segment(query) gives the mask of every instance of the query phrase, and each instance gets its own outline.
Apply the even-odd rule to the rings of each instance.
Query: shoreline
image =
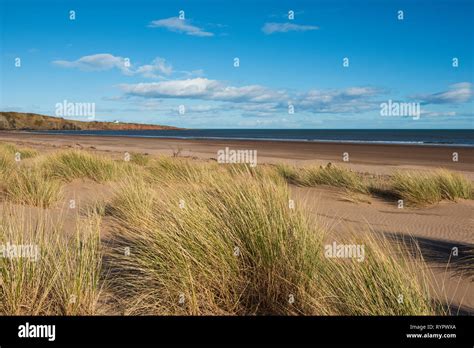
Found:
[[[45,131],[33,131],[24,130],[20,131],[0,131],[0,132],[9,132],[33,134],[44,135],[75,136],[117,137],[124,138],[143,138],[180,140],[205,141],[244,141],[290,143],[306,143],[329,144],[346,144],[377,145],[423,146],[444,147],[451,147],[474,148],[474,144],[461,144],[439,143],[430,143],[410,141],[374,141],[352,140],[319,140],[297,139],[260,138],[256,138],[208,137],[191,137],[169,136],[161,136],[133,135],[129,134],[125,135],[107,134],[64,133],[60,133]]]
[[[375,144],[339,142],[281,141],[263,140],[209,139],[186,139],[122,136],[114,136],[67,134],[35,133],[23,131],[0,131],[0,141],[9,141],[44,148],[89,148],[100,151],[115,152],[139,152],[154,155],[170,155],[179,149],[182,156],[206,159],[216,159],[217,151],[226,147],[257,150],[259,163],[266,163],[317,164],[330,162],[339,163],[352,167],[356,170],[384,174],[392,172],[395,168],[406,168],[423,169],[435,167],[467,172],[474,177],[474,147],[408,144]],[[343,162],[343,153],[349,153],[349,162]],[[453,156],[454,151],[458,154],[458,162],[453,162]]]

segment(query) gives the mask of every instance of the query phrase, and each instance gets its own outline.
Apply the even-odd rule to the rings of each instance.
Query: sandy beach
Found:
[[[52,135],[21,132],[0,132],[0,141],[33,148],[43,153],[72,148],[107,154],[118,159],[126,152],[148,154],[152,156],[161,155],[185,157],[206,160],[215,160],[217,151],[224,148],[258,150],[258,164],[288,163],[298,165],[335,163],[361,173],[376,175],[391,175],[394,171],[402,169],[415,169],[429,172],[439,168],[446,168],[461,173],[474,180],[474,148],[456,147],[397,145],[373,145],[363,144],[280,142],[272,141],[194,140],[118,137]],[[292,186],[291,191],[297,204],[302,205],[316,221],[336,236],[343,231],[381,233],[394,239],[415,238],[419,243],[425,258],[432,268],[434,283],[446,290],[449,303],[453,311],[466,314],[474,312],[474,298],[472,288],[472,258],[467,265],[463,260],[473,249],[473,234],[474,202],[470,200],[459,200],[455,202],[443,202],[425,207],[398,209],[396,202],[378,197],[367,197],[355,200],[339,189],[324,186],[311,188]],[[102,189],[95,183],[75,181],[66,187],[67,195],[75,197],[80,204],[90,202],[96,195],[109,196],[109,190]],[[460,253],[459,262],[450,258],[452,247],[457,247]],[[452,162],[453,152],[458,152],[459,162]],[[349,162],[344,162],[341,158],[346,151],[349,155]],[[448,260],[451,264],[446,268]]]
[[[435,167],[441,167],[463,172],[470,176],[474,171],[474,148],[470,147],[415,145],[402,145],[308,142],[268,141],[212,140],[198,140],[166,139],[138,137],[75,135],[57,135],[20,132],[0,132],[0,140],[16,142],[28,145],[39,146],[46,150],[60,147],[69,148],[93,148],[100,151],[121,152],[136,152],[152,154],[164,154],[171,155],[174,151],[181,150],[180,156],[194,157],[206,159],[216,158],[217,151],[224,148],[257,150],[259,163],[275,163],[284,162],[297,164],[318,163],[344,163],[343,154],[348,152],[349,160],[345,164],[357,170],[383,174],[391,172],[396,168],[404,168],[423,169]],[[458,161],[454,162],[452,158],[454,152],[458,153]]]
[[[46,342],[60,344],[210,344],[235,343],[305,345],[465,345],[474,343],[474,97],[474,0],[388,1],[207,1],[84,1],[80,2],[0,0],[2,63],[0,67],[0,328],[0,348]]]

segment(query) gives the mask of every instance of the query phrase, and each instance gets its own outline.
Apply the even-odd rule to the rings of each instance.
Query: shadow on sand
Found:
[[[468,244],[456,242],[419,237],[407,236],[406,234],[388,233],[383,233],[388,239],[395,242],[404,244],[413,256],[419,256],[420,251],[424,259],[432,269],[441,269],[451,273],[451,277],[461,277],[471,282],[474,282],[474,244]],[[446,304],[454,315],[474,315],[474,308]]]

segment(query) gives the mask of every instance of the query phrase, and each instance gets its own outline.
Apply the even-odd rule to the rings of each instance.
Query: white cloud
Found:
[[[74,61],[58,60],[53,61],[53,65],[54,64],[61,67],[70,68],[75,68],[86,71],[100,71],[109,70],[115,68],[119,69],[125,73],[128,69],[125,63],[125,58],[106,53],[102,54],[98,54],[86,56],[80,58]]]
[[[457,115],[458,114],[454,111],[440,112],[434,112],[423,110],[421,110],[421,116],[434,117],[452,117]]]
[[[173,17],[165,19],[157,20],[152,21],[148,26],[152,28],[165,28],[171,31],[176,32],[184,33],[188,35],[202,37],[207,37],[214,36],[214,34],[196,26],[190,24],[188,20],[184,19],[180,19],[177,17]]]
[[[252,85],[240,87],[230,86],[219,81],[202,78],[193,78],[195,79],[176,80],[150,83],[126,84],[121,85],[122,90],[129,95],[151,98],[183,98],[198,99],[220,101],[243,102],[253,102],[258,103],[276,101],[286,99],[285,92],[272,90],[258,85]]]
[[[325,113],[345,113],[366,111],[374,108],[376,104],[371,98],[383,92],[379,89],[368,87],[351,87],[340,90],[311,90],[297,99],[295,103],[295,107],[314,112]]]
[[[187,71],[180,71],[178,72],[184,75],[184,76],[189,78],[192,77],[201,77],[205,75],[204,70],[202,69],[195,69],[197,70]]]
[[[210,105],[200,104],[198,105],[193,105],[189,106],[186,108],[186,112],[199,113],[203,113],[208,114],[222,111],[223,110],[223,106],[219,105]]]
[[[165,59],[157,57],[159,58],[155,58],[151,64],[139,66],[136,70],[135,73],[147,78],[158,78],[163,77],[159,74],[169,75],[174,71],[171,65],[167,63]]]
[[[267,35],[275,33],[285,33],[291,31],[309,31],[318,30],[319,28],[318,26],[308,25],[302,25],[290,23],[277,23],[271,22],[269,23],[264,23],[266,24],[262,27],[262,31]]]
[[[440,92],[432,94],[418,95],[412,98],[418,99],[421,103],[426,104],[439,104],[462,103],[467,102],[473,98],[472,84],[468,82],[463,82],[451,85],[450,85],[447,91]]]
[[[381,93],[381,90],[369,87],[355,87],[339,90],[311,90],[305,93],[290,95],[288,91],[271,89],[260,85],[232,86],[220,81],[203,78],[192,78],[194,79],[175,80],[150,83],[124,84],[120,85],[126,96],[162,99],[181,99],[204,100],[228,103],[222,107],[229,110],[239,110],[248,114],[270,115],[279,112],[286,112],[288,108],[288,103],[291,102],[297,110],[315,113],[355,113],[377,108],[378,104],[371,98]]]
[[[163,58],[157,57],[149,64],[134,67],[130,61],[125,58],[106,53],[91,55],[82,57],[74,61],[58,60],[51,62],[55,65],[66,68],[74,68],[85,71],[104,71],[113,69],[117,69],[126,75],[139,75],[148,78],[162,78],[162,75],[169,75],[173,73],[173,67]]]

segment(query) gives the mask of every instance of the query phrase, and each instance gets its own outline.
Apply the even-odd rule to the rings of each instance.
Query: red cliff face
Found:
[[[84,121],[67,120],[62,118],[48,116],[30,113],[4,112],[0,112],[0,130],[175,130],[180,128],[168,126],[144,124],[132,123],[126,123],[104,122],[92,121],[88,122]]]
[[[82,122],[77,126],[82,127],[79,129],[96,130],[164,130],[179,129],[175,127],[157,125],[144,124],[130,123],[123,123],[101,122]]]

